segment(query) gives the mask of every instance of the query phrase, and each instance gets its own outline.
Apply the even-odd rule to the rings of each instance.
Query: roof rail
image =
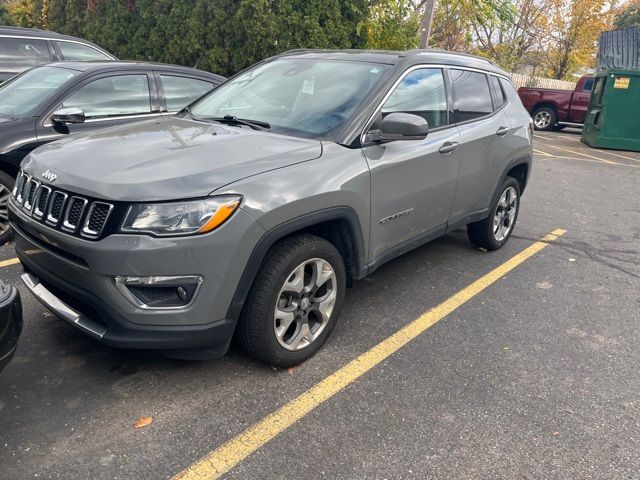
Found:
[[[471,54],[465,52],[451,51],[435,48],[427,48],[423,49],[414,49],[407,51],[407,55],[415,55],[432,53],[436,53],[451,54],[483,61],[490,64],[490,65],[497,66],[491,59],[477,55]]]

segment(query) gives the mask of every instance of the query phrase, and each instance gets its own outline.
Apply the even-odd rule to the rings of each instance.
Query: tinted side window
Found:
[[[57,44],[63,56],[65,61],[80,61],[103,60],[111,60],[108,56],[96,49],[86,45],[70,42],[58,41]]]
[[[490,76],[490,82],[491,88],[494,98],[495,104],[495,108],[498,109],[503,106],[506,102],[506,98],[501,86],[498,78],[494,76]]]
[[[450,72],[453,84],[454,98],[454,109],[456,122],[462,122],[478,118],[489,114],[493,112],[493,106],[488,82],[485,74],[471,71],[451,69]]]
[[[63,102],[63,107],[77,107],[83,110],[87,118],[105,118],[115,116],[151,113],[149,86],[146,75],[123,75],[103,78],[93,81],[82,87]]]
[[[0,70],[5,72],[18,73],[35,66],[51,62],[51,56],[45,40],[4,37],[0,37]]]
[[[594,83],[595,79],[593,78],[588,78],[585,82],[583,87],[583,91],[591,91],[593,88]]]
[[[515,89],[514,85],[509,81],[501,78],[500,81],[502,88],[510,102],[513,104],[522,106],[521,100]]]
[[[384,104],[382,110],[383,117],[389,113],[398,112],[410,113],[420,116],[428,121],[430,128],[435,128],[449,124],[446,92],[442,69],[425,68],[414,71],[406,75]]]
[[[165,95],[168,112],[175,112],[180,110],[214,88],[215,84],[203,80],[169,75],[160,75]]]

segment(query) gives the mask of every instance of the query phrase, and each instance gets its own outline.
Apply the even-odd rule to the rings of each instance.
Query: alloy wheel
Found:
[[[535,114],[534,121],[535,126],[539,129],[544,129],[548,127],[551,123],[551,115],[548,111],[544,110]]]
[[[508,187],[502,194],[497,205],[493,222],[493,234],[496,241],[501,242],[508,236],[514,225],[518,204],[518,200],[516,190],[512,187]]]
[[[296,351],[306,348],[318,338],[329,322],[334,308],[337,296],[337,281],[334,269],[329,262],[320,258],[314,258],[305,261],[291,271],[280,291],[277,299],[274,314],[274,330],[277,341],[284,348],[291,351]]]

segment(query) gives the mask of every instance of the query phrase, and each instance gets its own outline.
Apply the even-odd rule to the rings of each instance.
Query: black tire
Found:
[[[510,237],[516,224],[520,205],[520,188],[518,183],[513,177],[507,177],[500,187],[497,194],[492,203],[489,216],[483,220],[467,225],[468,236],[470,240],[474,245],[490,250],[497,250],[506,244]],[[497,236],[494,229],[494,220],[500,206],[501,197],[510,189],[515,193],[515,211],[512,219],[509,220],[509,227],[503,239],[500,234]]]
[[[556,125],[557,121],[557,114],[554,108],[544,106],[546,107],[541,107],[535,110],[532,116],[534,123],[534,129],[544,131],[549,131],[553,130]]]
[[[5,201],[0,201],[0,245],[3,245],[11,240],[12,236],[12,232],[9,224],[7,203],[15,183],[15,179],[7,173],[0,171],[0,198],[5,197]]]
[[[257,359],[271,365],[285,368],[295,366],[313,356],[323,345],[335,327],[344,300],[346,281],[346,272],[342,257],[336,248],[329,242],[319,237],[307,233],[287,238],[273,246],[266,256],[247,297],[238,327],[238,337],[245,351]],[[335,275],[335,282],[331,288],[335,295],[335,302],[324,326],[313,341],[299,350],[288,350],[280,342],[284,341],[284,336],[279,340],[276,335],[276,317],[274,313],[277,304],[287,294],[281,292],[286,282],[291,282],[297,268],[307,261],[320,258],[330,265]],[[306,266],[299,271],[305,272],[302,283],[307,284]],[[300,332],[295,321],[291,323],[296,332]],[[298,313],[303,301],[297,299],[300,303],[295,311]],[[296,301],[291,301],[288,308],[292,308]],[[312,313],[307,312],[308,318],[312,319]],[[296,312],[296,319],[302,318]],[[292,332],[290,338],[295,336]]]

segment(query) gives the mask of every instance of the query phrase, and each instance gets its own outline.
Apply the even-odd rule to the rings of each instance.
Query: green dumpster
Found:
[[[597,73],[581,138],[583,143],[593,147],[612,149],[640,151],[640,70],[604,69]]]

